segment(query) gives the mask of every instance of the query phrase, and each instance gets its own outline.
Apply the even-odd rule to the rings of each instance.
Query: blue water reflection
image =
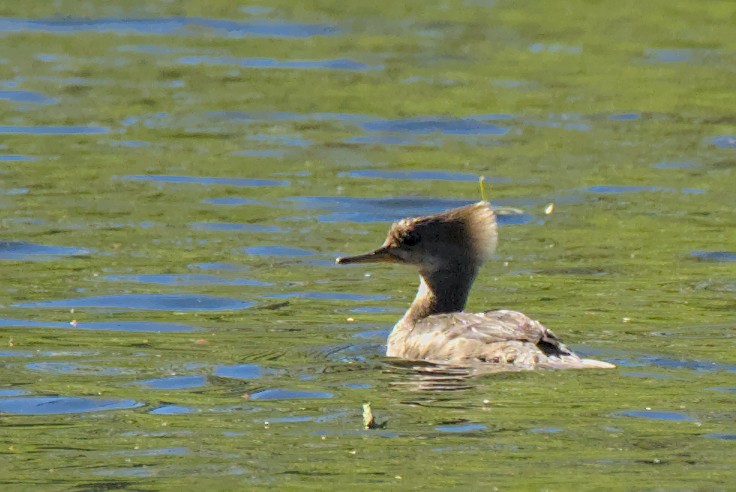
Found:
[[[109,308],[155,310],[195,311],[201,310],[205,311],[236,310],[246,309],[254,305],[254,302],[205,295],[185,294],[119,294],[121,295],[97,296],[50,301],[39,301],[14,304],[14,307],[35,308]]]
[[[48,259],[59,256],[87,256],[91,254],[90,250],[83,248],[51,245],[37,244],[19,241],[0,241],[0,260],[41,260]]]
[[[94,19],[67,17],[40,19],[6,18],[0,18],[0,32],[10,33],[15,32],[41,32],[63,34],[76,34],[82,32],[153,35],[188,35],[199,34],[231,38],[252,37],[270,37],[303,38],[338,34],[338,29],[334,26],[323,24],[310,24],[268,21],[243,22],[239,21],[198,17],[119,18],[100,18]]]
[[[199,330],[199,328],[187,325],[161,322],[119,321],[106,321],[102,322],[88,321],[78,321],[74,323],[66,322],[50,322],[0,318],[0,327],[5,327],[67,329],[110,331],[153,333],[165,333],[190,332]]]
[[[137,181],[150,181],[168,183],[199,184],[216,185],[225,185],[239,187],[283,186],[288,186],[290,182],[282,180],[259,179],[247,178],[232,178],[210,177],[184,176],[158,175],[129,175],[122,178],[126,180]]]
[[[4,398],[0,399],[0,413],[32,415],[71,414],[137,408],[144,404],[128,399],[120,399],[77,397],[47,396],[33,396],[28,397]]]

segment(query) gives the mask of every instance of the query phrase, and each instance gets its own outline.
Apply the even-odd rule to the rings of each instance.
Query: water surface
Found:
[[[1,482],[10,490],[197,490],[306,489],[559,490],[729,490],[734,487],[734,328],[735,120],[733,9],[729,2],[634,2],[613,15],[610,3],[449,0],[442,2],[191,2],[4,2],[0,19],[0,325],[0,418],[3,424]],[[417,272],[395,264],[336,266],[334,257],[368,251],[382,243],[390,222],[478,202],[480,175],[500,223],[498,249],[478,273],[467,310],[516,309],[538,319],[579,353],[618,364],[616,371],[484,372],[385,358],[386,337],[415,295]],[[362,412],[367,401],[382,428],[365,430]]]

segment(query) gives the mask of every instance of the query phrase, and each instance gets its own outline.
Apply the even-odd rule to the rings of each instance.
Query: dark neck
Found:
[[[459,269],[455,265],[452,269],[427,272],[420,272],[420,286],[414,301],[400,322],[403,326],[412,326],[418,321],[428,316],[436,314],[459,312],[464,309],[472,284],[478,271],[478,267],[474,265],[467,265]]]

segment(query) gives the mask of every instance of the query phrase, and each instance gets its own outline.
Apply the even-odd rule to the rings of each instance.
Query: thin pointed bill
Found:
[[[398,262],[401,260],[392,253],[389,247],[383,246],[369,253],[360,255],[345,257],[336,258],[336,264],[370,263],[375,262]]]

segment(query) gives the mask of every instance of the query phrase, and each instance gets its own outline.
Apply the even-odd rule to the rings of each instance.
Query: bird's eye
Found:
[[[411,247],[414,246],[420,242],[420,236],[417,234],[413,232],[408,232],[410,233],[405,234],[402,241],[404,245]]]

